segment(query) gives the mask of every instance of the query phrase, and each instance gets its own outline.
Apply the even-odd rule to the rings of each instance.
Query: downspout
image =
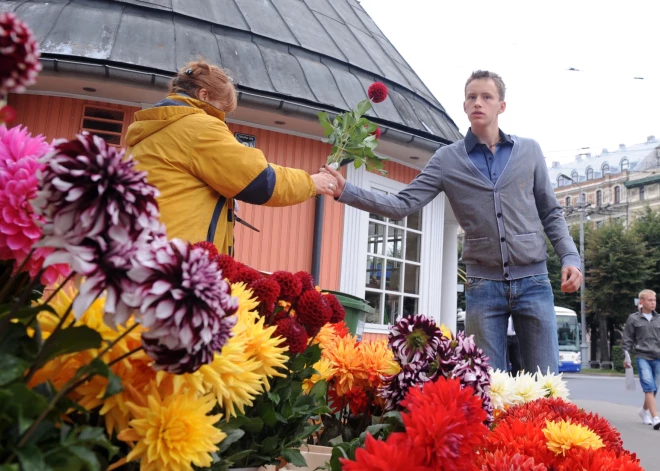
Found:
[[[312,258],[312,264],[311,273],[318,286],[320,284],[320,266],[322,242],[324,207],[325,198],[324,195],[317,195],[315,201],[315,209],[314,220],[313,235]]]

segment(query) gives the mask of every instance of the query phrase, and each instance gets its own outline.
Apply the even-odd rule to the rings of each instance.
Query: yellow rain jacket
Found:
[[[138,169],[148,172],[148,182],[160,191],[159,204],[161,219],[170,238],[178,238],[192,242],[205,241],[213,242],[221,253],[233,254],[234,199],[264,206],[287,206],[302,202],[317,194],[312,178],[304,171],[268,164],[262,152],[239,143],[224,122],[225,114],[208,103],[183,95],[177,94],[168,96],[153,108],[136,112],[135,121],[128,129],[126,138],[128,154],[132,154],[136,160]]]

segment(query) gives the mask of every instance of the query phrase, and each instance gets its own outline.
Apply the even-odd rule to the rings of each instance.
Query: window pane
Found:
[[[412,294],[419,294],[419,277],[420,267],[415,265],[410,264],[406,264],[405,269],[404,288],[404,292]]]
[[[407,227],[412,229],[419,230],[421,231],[422,227],[422,212],[421,210],[417,212],[408,216],[407,223]]]
[[[367,250],[368,252],[380,255],[384,255],[384,247],[385,229],[385,225],[374,222],[369,222],[369,236]]]
[[[367,314],[366,321],[368,323],[375,323],[379,324],[380,322],[381,303],[382,293],[379,293],[366,291],[365,295],[365,299],[369,305],[375,309],[375,314]]]
[[[389,294],[385,294],[386,299],[384,317],[383,324],[394,324],[398,321],[399,317],[400,308],[401,302],[401,296]]]
[[[387,260],[386,279],[386,289],[392,291],[401,291],[401,275],[402,263],[397,261]]]
[[[403,300],[403,310],[402,317],[408,317],[413,316],[419,313],[418,310],[418,298],[404,297]]]
[[[388,230],[387,256],[400,259],[403,258],[403,248],[404,230],[395,228],[390,226]]]
[[[383,260],[382,258],[371,256],[367,256],[366,281],[366,287],[373,288],[382,289],[382,282]]]
[[[369,217],[371,219],[380,221],[384,221],[387,219],[379,215],[370,212]],[[371,190],[374,194],[383,195],[387,195],[387,192],[376,188],[372,188]]]
[[[389,219],[389,222],[394,225],[402,227],[404,226],[404,220],[397,220]]]
[[[411,261],[420,262],[421,246],[421,234],[406,232],[406,255],[405,260]]]

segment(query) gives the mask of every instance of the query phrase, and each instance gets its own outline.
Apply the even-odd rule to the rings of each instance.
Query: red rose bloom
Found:
[[[294,318],[286,318],[277,322],[277,327],[273,337],[281,336],[284,340],[282,343],[289,347],[289,351],[292,353],[303,353],[307,347],[308,341],[308,336],[303,326],[298,323]]]
[[[381,135],[381,131],[380,128],[376,128],[376,130],[371,134],[374,135],[376,139],[379,139]]]
[[[368,91],[368,96],[370,100],[374,103],[381,103],[386,99],[388,95],[388,91],[387,87],[384,83],[380,82],[375,82],[369,86]]]

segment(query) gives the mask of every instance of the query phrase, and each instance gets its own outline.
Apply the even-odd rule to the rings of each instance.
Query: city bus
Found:
[[[578,317],[576,313],[569,309],[555,306],[555,310],[557,318],[557,322],[559,350],[559,372],[581,372],[581,360],[579,330]],[[465,311],[459,311],[457,315],[457,330],[465,330]]]

